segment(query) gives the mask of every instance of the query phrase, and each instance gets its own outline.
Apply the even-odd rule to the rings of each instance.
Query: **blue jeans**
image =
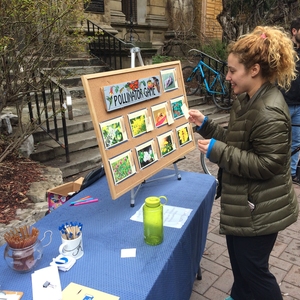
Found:
[[[291,117],[291,121],[292,125],[300,125],[300,105],[291,105],[293,106],[289,106],[290,115]],[[300,144],[300,126],[292,126],[292,136],[291,151],[292,151],[297,148]],[[296,152],[291,158],[291,172],[292,176],[296,176],[296,171],[299,158],[299,154],[300,152]]]

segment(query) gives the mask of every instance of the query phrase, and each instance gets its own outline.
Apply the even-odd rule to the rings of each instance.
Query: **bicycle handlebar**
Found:
[[[191,49],[187,52],[189,53],[193,51],[198,52],[197,55],[194,56],[201,56],[202,58],[203,54],[200,50],[196,49]]]
[[[198,52],[197,55],[193,55],[198,57],[199,56],[202,60],[205,56],[206,57],[215,61],[218,63],[225,65],[227,65],[227,62],[225,61],[220,60],[213,57],[204,53],[201,51],[197,49],[193,49],[195,48],[191,49],[187,52],[189,53],[193,51]]]

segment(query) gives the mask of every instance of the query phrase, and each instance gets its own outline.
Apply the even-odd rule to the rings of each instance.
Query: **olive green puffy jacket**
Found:
[[[217,163],[222,170],[222,187],[220,221],[220,233],[228,235],[247,236],[265,235],[277,232],[284,229],[298,219],[298,202],[292,185],[290,169],[291,123],[288,108],[280,91],[274,86],[268,83],[263,85],[255,95],[250,99],[244,95],[235,100],[230,115],[230,119],[227,130],[209,120],[197,131],[206,139],[214,138],[216,140],[209,154],[209,159],[213,162]],[[252,212],[247,201],[254,203],[255,207]]]

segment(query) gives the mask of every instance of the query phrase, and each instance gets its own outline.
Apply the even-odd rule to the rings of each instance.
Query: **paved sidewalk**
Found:
[[[205,251],[201,261],[202,276],[202,280],[195,280],[192,294],[189,300],[222,300],[229,295],[233,280],[226,244],[225,237],[219,234],[219,222],[220,200],[215,200],[212,210],[209,227]],[[270,268],[272,272],[276,277],[280,285],[284,300],[300,300],[300,217],[299,220],[283,231],[279,233],[277,241],[271,255],[270,262]],[[186,159],[177,163],[179,170],[203,173],[200,162],[198,148],[186,155]],[[298,196],[298,200],[300,204],[300,186],[293,185]],[[195,134],[196,141],[200,136]],[[198,188],[201,188],[200,183]]]

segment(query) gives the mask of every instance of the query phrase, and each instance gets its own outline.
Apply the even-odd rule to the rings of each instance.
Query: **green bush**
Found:
[[[223,61],[227,60],[227,53],[226,48],[227,50],[227,45],[221,41],[216,39],[217,40],[207,41],[206,42],[206,43],[202,45],[201,50],[203,52],[207,54],[208,55]]]
[[[172,57],[160,55],[156,55],[152,57],[152,63],[155,64],[166,62],[173,61]]]
[[[152,63],[155,64],[161,63],[174,61],[181,60],[182,60],[182,58],[173,56],[166,56],[160,55],[156,55],[152,57]]]

